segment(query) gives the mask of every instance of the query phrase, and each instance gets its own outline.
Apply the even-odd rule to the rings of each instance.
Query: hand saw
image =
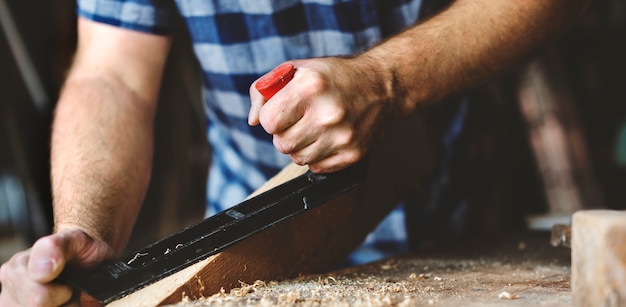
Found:
[[[58,279],[79,289],[103,303],[108,303],[137,290],[219,252],[240,241],[290,218],[295,215],[317,207],[359,185],[365,176],[365,160],[342,171],[330,174],[316,174],[309,171],[304,174],[222,212],[217,214],[120,259],[107,261],[91,268],[84,269],[66,268]],[[286,84],[290,81],[296,69],[290,64],[284,64],[277,67],[258,81],[256,87],[267,100]]]

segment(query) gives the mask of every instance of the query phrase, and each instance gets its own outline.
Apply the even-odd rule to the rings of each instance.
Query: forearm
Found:
[[[143,101],[141,97],[114,78],[104,78],[87,74],[74,73],[68,78],[56,109],[51,142],[51,170],[54,212],[54,218],[57,231],[68,227],[79,227],[92,236],[108,243],[119,253],[128,239],[136,218],[150,178],[153,146],[153,132],[154,104]]]
[[[405,115],[411,112],[423,104],[433,103],[447,96],[476,85],[523,62],[536,53],[539,48],[565,30],[576,19],[583,9],[585,1],[571,0],[539,1],[520,1],[460,0],[455,2],[446,10],[425,22],[415,26],[363,54],[359,58],[372,63],[378,72],[384,79],[384,91],[389,99],[401,103],[396,110]]]

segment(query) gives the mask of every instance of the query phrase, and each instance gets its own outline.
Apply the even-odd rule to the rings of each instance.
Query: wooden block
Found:
[[[572,228],[572,289],[575,306],[626,306],[626,211],[596,210],[578,211],[573,215]]]
[[[223,289],[227,291],[240,285],[240,281],[251,285],[256,280],[274,280],[334,269],[349,253],[360,245],[370,231],[405,197],[431,174],[438,165],[440,146],[439,140],[434,138],[432,123],[427,123],[417,115],[400,123],[389,132],[388,137],[373,149],[364,184],[321,206],[306,212],[240,242],[220,253],[110,304],[110,306],[152,306],[178,303],[185,296],[191,299],[207,297]],[[302,173],[306,168],[291,165],[260,189],[267,190]]]

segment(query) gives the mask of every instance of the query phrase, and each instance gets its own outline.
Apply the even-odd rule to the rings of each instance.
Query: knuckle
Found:
[[[362,159],[363,155],[362,151],[354,150],[352,151],[348,151],[344,156],[344,160],[343,158],[342,164],[345,166],[351,165],[357,162]]]
[[[63,252],[64,249],[63,240],[60,236],[54,235],[49,235],[51,236],[46,236],[39,239],[33,244],[32,251],[33,254],[38,254],[57,255]]]
[[[57,248],[61,246],[60,237],[58,236],[46,236],[39,239],[35,242],[34,247],[41,248]]]
[[[321,107],[319,117],[320,127],[326,127],[336,125],[345,121],[346,115],[346,110],[340,107],[335,103],[327,103]]]
[[[270,134],[275,134],[277,131],[277,119],[276,121],[277,116],[273,116],[267,113],[269,113],[269,112],[267,108],[263,108],[260,113],[259,116],[259,121],[261,125],[266,132]]]
[[[298,165],[305,165],[307,164],[305,158],[299,155],[294,155],[293,153],[290,157],[292,161],[293,162]]]
[[[297,165],[302,166],[306,165],[307,164],[301,161],[303,160],[297,159],[292,158],[293,163]]]
[[[337,133],[335,140],[335,142],[338,148],[344,148],[348,147],[353,143],[355,138],[355,134],[354,131],[346,129]]]
[[[325,170],[335,172],[333,171],[338,171],[346,168],[358,162],[363,156],[363,155],[360,151],[353,150],[347,151],[341,153],[336,156],[331,160],[327,161],[324,167]]]
[[[278,137],[274,137],[273,139],[273,143],[275,147],[276,147],[278,151],[284,154],[290,154],[293,150],[293,144]]]
[[[324,169],[320,167],[319,167],[317,163],[313,164],[311,164],[309,165],[309,169],[314,173],[323,173],[324,171]]]
[[[301,83],[302,93],[306,95],[315,95],[319,93],[324,92],[328,87],[327,83],[321,74],[317,72],[311,72],[308,78],[305,78]]]
[[[20,271],[25,271],[28,261],[29,257],[27,252],[19,252],[12,256],[10,260],[0,266],[0,281],[3,285],[7,281],[16,276],[20,276]]]

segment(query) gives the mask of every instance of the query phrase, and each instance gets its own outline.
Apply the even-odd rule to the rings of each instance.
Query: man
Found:
[[[221,210],[236,203],[289,161],[308,165],[314,172],[332,172],[345,168],[362,158],[390,125],[421,107],[473,86],[523,61],[572,22],[582,9],[584,1],[517,1],[459,0],[425,22],[415,25],[421,1],[399,0],[298,1],[100,0],[80,0],[79,4],[78,49],[56,109],[52,138],[51,154],[55,233],[41,239],[30,249],[17,254],[0,269],[0,306],[56,306],[66,303],[73,293],[69,287],[52,282],[68,262],[89,265],[120,254],[128,238],[147,187],[150,174],[153,141],[152,128],[161,76],[170,43],[169,32],[177,11],[183,17],[194,41],[194,50],[203,69],[205,102],[209,126],[207,134],[214,151],[209,179],[208,200],[214,211]],[[257,77],[284,61],[292,63],[297,69],[294,79],[269,101],[265,101],[254,88],[250,87],[251,108],[246,96],[249,86]]]

